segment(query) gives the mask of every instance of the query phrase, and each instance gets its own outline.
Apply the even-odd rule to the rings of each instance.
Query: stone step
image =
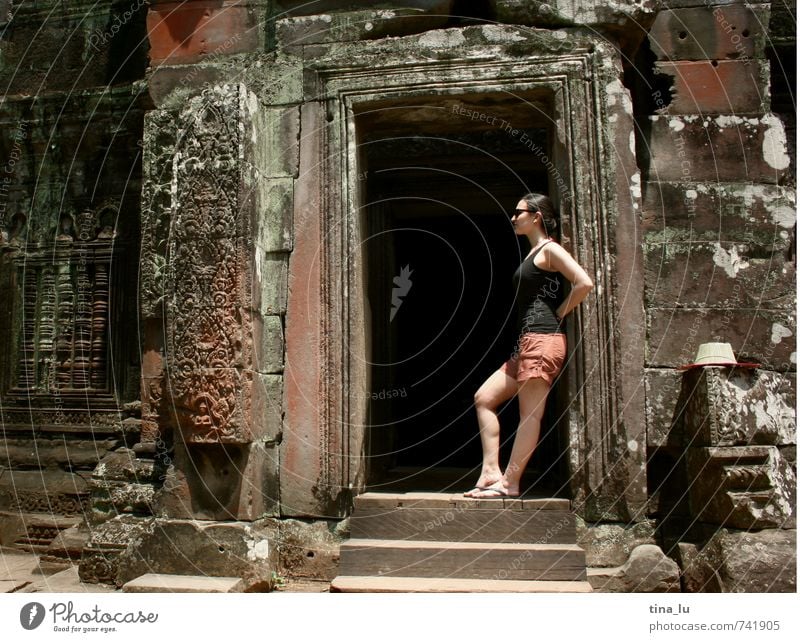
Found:
[[[235,593],[243,591],[244,585],[242,578],[232,577],[215,577],[149,573],[138,577],[124,584],[122,588],[123,592],[132,593],[152,593],[156,592],[175,593]]]
[[[375,593],[488,593],[492,592],[513,593],[592,593],[592,586],[587,581],[532,581],[443,578],[348,576],[340,576],[331,581],[331,592],[360,593],[364,592]]]
[[[478,508],[373,508],[359,507],[350,518],[351,537],[362,539],[380,539],[471,542],[493,542],[549,544],[576,544],[576,529],[574,515],[567,510],[556,510],[544,509],[530,510]]]
[[[421,492],[395,493],[368,492],[356,496],[354,504],[356,512],[362,509],[380,509],[389,510],[397,508],[418,508],[469,510],[479,509],[496,510],[511,509],[521,511],[541,511],[545,510],[570,511],[570,501],[562,498],[542,497],[526,497],[495,499],[473,499],[464,497],[462,493],[443,493]]]
[[[352,538],[342,544],[340,551],[340,576],[382,576],[512,580],[551,580],[582,581],[586,579],[585,551],[575,544],[551,544],[464,542],[408,541]]]

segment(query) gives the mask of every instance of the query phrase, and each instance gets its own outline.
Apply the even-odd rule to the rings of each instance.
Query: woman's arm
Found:
[[[562,246],[556,243],[548,243],[544,249],[545,257],[549,269],[560,272],[571,284],[571,289],[568,295],[555,312],[558,318],[562,319],[581,303],[593,288],[593,282],[585,271]]]

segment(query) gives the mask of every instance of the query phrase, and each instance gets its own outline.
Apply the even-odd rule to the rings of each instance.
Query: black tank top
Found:
[[[559,273],[546,271],[539,268],[534,264],[535,257],[547,243],[547,241],[531,255],[524,260],[513,275],[513,285],[516,293],[517,323],[518,336],[530,332],[547,334],[564,333],[564,329],[560,325],[555,315],[555,311],[562,301],[562,289]]]

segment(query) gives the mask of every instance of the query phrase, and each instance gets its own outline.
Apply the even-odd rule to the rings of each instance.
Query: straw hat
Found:
[[[737,362],[731,344],[729,343],[721,343],[713,342],[701,344],[698,349],[695,362],[680,367],[679,369],[684,369],[713,366],[756,368],[761,364],[753,363],[745,363]]]

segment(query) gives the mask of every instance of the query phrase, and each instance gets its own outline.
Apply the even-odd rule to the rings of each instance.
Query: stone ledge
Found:
[[[128,593],[153,593],[157,592],[174,593],[236,593],[243,592],[244,584],[243,579],[236,577],[211,577],[148,573],[128,582],[122,586],[122,591]]]

